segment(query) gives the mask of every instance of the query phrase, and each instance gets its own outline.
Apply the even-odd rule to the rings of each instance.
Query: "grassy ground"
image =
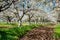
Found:
[[[56,37],[60,37],[60,22],[58,25],[57,23],[54,27],[55,38]]]
[[[8,27],[9,26],[13,28],[0,28],[0,40],[15,40],[19,38],[17,37],[24,35],[26,32],[27,31],[32,29],[34,27],[38,27],[36,26],[42,25],[46,26],[50,24],[49,22],[47,23],[39,23],[35,24],[33,23],[29,25],[27,24],[29,23],[21,23],[24,25],[19,27],[18,28],[17,23],[14,23],[8,24],[5,22],[0,22],[0,26],[3,26],[1,27],[6,26]],[[60,24],[56,24],[54,27],[55,36],[58,37],[56,36],[60,37]]]
[[[15,22],[9,23],[5,22],[1,22],[0,20],[0,27],[10,27],[17,26],[17,23]]]
[[[11,27],[18,26],[18,23],[16,22],[6,23],[8,22],[1,22],[0,20],[0,27]],[[44,26],[51,24],[49,22],[45,23],[47,22],[42,23],[44,22],[38,22],[40,23],[35,23],[37,24],[46,25]],[[23,26],[28,25],[30,24],[27,22],[23,22],[22,25],[25,25]],[[33,22],[31,22],[31,24],[36,24]]]
[[[0,40],[14,40],[18,39],[18,37],[23,35],[27,32],[26,31],[30,30],[34,27],[36,27],[41,24],[32,24],[30,25],[25,25],[18,27],[17,26],[10,28],[0,28]]]

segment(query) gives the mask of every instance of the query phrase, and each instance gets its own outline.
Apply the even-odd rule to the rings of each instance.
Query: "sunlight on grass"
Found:
[[[9,40],[7,39],[11,40],[14,40],[18,38],[18,37],[23,35],[27,32],[26,31],[30,30],[34,27],[36,27],[40,24],[32,24],[30,25],[24,25],[19,27],[15,26],[17,27],[7,28],[0,28],[0,33],[2,37],[0,37],[1,38],[4,40]],[[3,35],[4,33],[4,37]]]
[[[38,27],[42,25],[44,26],[50,25],[50,23],[49,22],[46,22],[46,23],[37,23],[36,24],[33,22],[29,25],[29,23],[25,22],[22,23],[23,25],[19,27],[17,26],[19,24],[14,22],[14,23],[8,24],[6,22],[2,22],[0,23],[0,26],[6,27],[5,26],[8,27],[8,26],[12,28],[0,28],[0,30],[1,32],[0,33],[1,35],[0,35],[0,40],[3,37],[3,40],[6,39],[7,40],[9,39],[9,40],[14,40],[23,35],[26,33],[26,31],[28,31],[31,30],[32,28],[34,28],[34,27]],[[57,34],[60,29],[58,29],[58,32],[57,29],[56,29],[57,27],[56,26],[58,26],[59,27],[59,25],[57,24],[55,25],[55,29],[54,29],[56,33],[55,34]],[[4,34],[4,36],[2,34]],[[15,26],[13,27],[13,26]],[[1,25],[2,24],[2,25]],[[60,32],[59,32],[60,33]],[[2,36],[2,37],[1,36]]]
[[[14,22],[9,23],[5,22],[1,22],[0,20],[0,27],[13,27],[18,25],[18,23]]]
[[[55,27],[60,27],[60,23],[59,23],[54,26]]]
[[[54,27],[55,38],[56,37],[58,37],[56,36],[60,37],[60,22],[58,25],[57,23]]]

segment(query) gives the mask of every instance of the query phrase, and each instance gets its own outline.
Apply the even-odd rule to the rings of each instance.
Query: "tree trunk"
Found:
[[[28,19],[29,23],[30,24],[31,24],[30,20],[31,22],[30,14],[29,16],[29,21]]]
[[[19,20],[18,23],[18,27],[21,26],[22,26],[22,20]]]

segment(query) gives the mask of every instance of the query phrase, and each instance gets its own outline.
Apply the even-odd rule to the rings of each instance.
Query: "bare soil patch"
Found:
[[[19,40],[53,40],[53,36],[54,32],[53,33],[53,28],[41,26],[42,27],[38,27],[34,28],[26,33],[26,34],[18,39]]]

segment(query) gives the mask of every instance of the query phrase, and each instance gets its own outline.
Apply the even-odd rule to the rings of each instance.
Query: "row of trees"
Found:
[[[6,4],[4,5],[4,3],[0,6],[0,12],[2,12],[3,11],[4,14],[4,17],[6,17],[8,22],[11,22],[11,17],[10,14],[9,15],[5,15],[5,14],[8,14],[6,13],[6,10],[7,12],[12,12],[18,20],[17,20],[19,24],[19,26],[23,24],[21,24],[22,23],[22,19],[24,17],[24,15],[28,15],[29,18],[29,23],[30,23],[30,20],[32,18],[33,15],[32,16],[30,16],[30,13],[28,13],[29,12],[32,10],[32,11],[35,10],[35,11],[38,9],[34,8],[35,5],[34,5],[34,2],[32,3],[29,2],[28,0],[20,0],[20,1],[19,0],[1,0],[0,2],[5,2]],[[9,8],[11,8],[11,5],[12,5],[14,10],[11,10]],[[20,15],[19,11],[22,11],[23,12],[21,16]],[[16,5],[18,5],[19,6],[20,5],[21,7],[18,7]],[[20,8],[22,8],[21,10]],[[26,5],[25,2],[26,2]],[[10,3],[10,2],[12,2]],[[20,4],[19,3],[20,2]],[[18,5],[19,4],[19,5]],[[28,13],[28,14],[27,14]],[[13,16],[13,15],[12,15]]]
[[[40,6],[38,6],[36,4],[37,1],[36,0],[0,0],[0,2],[1,4],[0,4],[0,12],[2,12],[3,13],[3,15],[6,18],[7,22],[11,22],[11,21],[13,18],[16,18],[17,22],[18,22],[18,24],[20,26],[22,25],[22,20],[24,16],[26,15],[28,16],[28,19],[27,19],[30,25],[30,22],[31,20],[34,20],[35,22],[38,22],[39,20],[45,21],[48,20],[48,21],[54,21],[55,19],[51,19],[51,17],[48,17],[50,14],[48,14],[49,13],[44,10],[44,7],[49,4],[46,1],[40,0],[41,3],[43,1],[43,5],[41,9]],[[51,10],[53,11],[52,7],[50,6]],[[7,14],[9,14],[7,15]],[[38,1],[39,1],[39,0]],[[21,13],[22,12],[22,13]],[[52,12],[53,13],[53,12]],[[52,16],[52,15],[51,16]]]

